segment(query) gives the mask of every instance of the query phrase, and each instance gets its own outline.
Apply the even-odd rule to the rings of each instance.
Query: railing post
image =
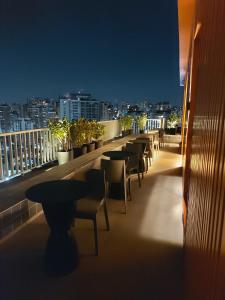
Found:
[[[19,135],[19,144],[20,158],[20,171],[22,175],[24,173],[23,164],[23,154],[22,147],[22,143],[21,132]]]
[[[2,147],[1,138],[0,140],[0,179],[3,180],[4,178],[3,164],[2,159]]]
[[[35,141],[35,132],[32,132],[32,151],[33,163],[33,167],[36,167],[37,163],[36,156]]]
[[[40,164],[42,165],[44,161],[43,158],[43,145],[42,138],[43,140],[42,136],[42,132],[40,131],[38,131],[39,138],[39,142],[40,156]]]
[[[26,172],[28,170],[27,157],[27,146],[26,133],[23,133],[24,148],[23,146],[24,152],[23,150],[24,154],[24,158]]]
[[[3,139],[4,147],[4,171],[5,177],[8,177],[9,175],[8,164],[8,160],[7,145],[7,140],[5,135]]]
[[[52,152],[53,148],[52,150],[53,146],[52,148],[51,135],[50,130],[48,130],[47,133],[48,147],[48,157],[49,161],[53,160],[53,150]]]
[[[29,164],[29,169],[32,169],[32,163],[31,148],[31,136],[29,131],[28,136],[28,150]]]
[[[13,176],[14,174],[14,165],[13,152],[12,141],[12,137],[10,134],[9,139],[9,150],[10,166],[11,172],[10,176]]]
[[[39,148],[39,139],[38,141],[39,136],[39,132],[37,130],[36,132],[36,151],[37,165],[38,167],[40,165],[40,161]]]
[[[19,170],[18,159],[18,149],[17,138],[17,134],[15,134],[14,139],[15,146],[14,149],[15,162],[16,166],[16,174],[19,174]]]

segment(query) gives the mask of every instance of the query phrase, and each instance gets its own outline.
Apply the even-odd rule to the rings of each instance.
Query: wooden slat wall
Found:
[[[194,55],[196,58],[193,63],[194,77],[192,84],[195,90],[192,97],[195,104],[192,113],[194,114],[192,136],[187,142],[191,144],[190,169],[190,176],[188,196],[188,211],[185,241],[186,275],[186,293],[187,299],[196,300],[225,299],[225,0],[197,0],[196,15],[196,22],[201,22],[201,28],[197,38],[194,44]]]

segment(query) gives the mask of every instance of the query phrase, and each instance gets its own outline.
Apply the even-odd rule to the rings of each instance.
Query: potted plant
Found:
[[[63,164],[69,161],[71,156],[70,153],[70,129],[71,125],[69,121],[65,118],[64,119],[57,121],[49,121],[48,125],[52,135],[58,142],[59,144],[59,149],[57,153],[58,161],[59,165]]]
[[[143,114],[141,115],[136,118],[136,122],[138,126],[140,134],[144,133],[145,126],[146,126],[147,119],[147,115],[145,114]]]
[[[119,120],[121,129],[122,131],[122,136],[125,136],[130,134],[131,132],[132,125],[133,123],[133,118],[130,116],[122,116]]]
[[[94,127],[93,122],[95,121],[91,121],[84,119],[83,120],[83,127],[85,135],[85,144],[87,147],[87,152],[91,152],[92,151],[95,149],[95,144],[93,140],[94,131]]]
[[[133,132],[133,127],[132,129],[133,123],[133,117],[128,115],[127,117],[126,115],[126,129],[128,132],[128,134],[132,134]]]
[[[72,122],[70,130],[71,141],[73,146],[73,154],[74,158],[86,153],[87,153],[87,146],[84,145],[85,139],[85,133],[83,127],[83,119],[79,119],[73,122]]]
[[[123,138],[126,134],[125,129],[125,118],[123,115],[121,118],[120,116],[119,122],[122,134]]]
[[[174,135],[176,134],[176,130],[180,119],[178,115],[175,113],[171,113],[167,120],[167,128],[166,132],[169,134]]]
[[[96,121],[94,121],[92,122],[93,128],[93,136],[95,140],[95,148],[97,149],[103,146],[103,140],[99,138],[103,137],[103,136],[105,132],[105,126],[102,124]]]

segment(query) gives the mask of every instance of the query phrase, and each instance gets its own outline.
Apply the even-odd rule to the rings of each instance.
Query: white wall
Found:
[[[115,137],[120,135],[120,130],[119,121],[117,120],[112,120],[108,121],[104,121],[98,122],[104,125],[105,127],[105,133],[103,137],[104,142],[105,141],[115,138]]]

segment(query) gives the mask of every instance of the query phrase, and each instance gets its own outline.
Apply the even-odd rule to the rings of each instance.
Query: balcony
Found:
[[[32,170],[38,168],[56,160],[57,158],[57,152],[58,146],[51,135],[49,129],[45,128],[45,129],[28,130],[9,133],[0,133],[0,183],[21,175],[23,175]],[[103,139],[106,141],[110,140],[120,135],[120,131],[119,122],[116,120],[112,120],[108,121],[102,121],[106,129]],[[160,119],[148,119],[145,128],[147,131],[161,128],[162,123]],[[133,130],[136,135],[139,131],[138,126],[134,123]]]
[[[135,176],[132,181],[132,190],[133,200],[128,203],[128,215],[121,214],[121,201],[109,199],[109,214],[111,229],[108,233],[104,228],[104,222],[103,215],[100,211],[98,220],[99,230],[99,257],[94,256],[94,246],[92,224],[88,221],[76,221],[75,233],[80,254],[80,260],[78,268],[70,275],[58,278],[47,277],[43,271],[42,258],[49,230],[40,206],[24,199],[24,190],[35,183],[58,178],[76,178],[83,167],[89,168],[97,164],[104,151],[120,148],[130,138],[129,136],[108,143],[103,147],[62,166],[55,166],[46,171],[41,170],[7,182],[3,183],[4,187],[0,188],[1,198],[7,195],[7,201],[1,201],[2,214],[0,214],[2,224],[6,224],[13,215],[17,216],[10,225],[11,229],[4,227],[0,244],[1,262],[1,293],[4,299],[31,299],[64,299],[66,290],[66,299],[100,299],[104,298],[113,299],[164,299],[173,294],[173,299],[181,299],[182,283],[182,249],[183,239],[181,215],[181,156],[178,151],[178,144],[172,144],[171,136],[168,144],[156,154],[150,170],[144,177],[141,188],[139,189]],[[24,216],[18,213],[25,211]],[[4,210],[6,203],[8,208]]]

